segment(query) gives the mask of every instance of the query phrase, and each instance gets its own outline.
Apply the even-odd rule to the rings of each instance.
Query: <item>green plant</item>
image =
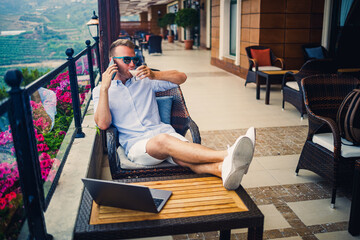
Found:
[[[197,10],[190,8],[185,8],[180,10],[179,11],[176,16],[175,23],[179,26],[184,27],[186,31],[186,40],[189,40],[190,38],[190,33],[191,29],[199,24],[199,15]]]
[[[166,22],[163,20],[165,20],[163,16],[162,18],[158,18],[158,26],[161,28],[163,28],[167,26]]]
[[[165,26],[168,26],[169,31],[169,35],[172,36],[172,32],[170,28],[170,24],[171,25],[175,23],[175,19],[176,17],[175,13],[168,13],[164,15],[162,19],[163,19]]]

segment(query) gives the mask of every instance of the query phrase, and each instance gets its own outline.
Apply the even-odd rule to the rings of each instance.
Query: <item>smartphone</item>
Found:
[[[110,58],[110,61],[108,67],[110,67],[110,66],[115,64],[113,58]],[[112,76],[111,80],[113,80],[115,77],[117,73],[115,72]]]

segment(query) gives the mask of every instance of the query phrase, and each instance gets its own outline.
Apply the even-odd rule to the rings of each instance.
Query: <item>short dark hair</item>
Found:
[[[112,53],[113,49],[119,46],[125,46],[130,48],[134,50],[135,48],[135,46],[133,42],[127,39],[119,39],[115,41],[111,44],[109,51],[109,56],[112,57],[113,55]]]

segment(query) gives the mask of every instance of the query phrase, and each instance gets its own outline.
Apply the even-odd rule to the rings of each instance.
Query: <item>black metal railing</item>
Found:
[[[78,138],[85,137],[81,124],[83,120],[91,99],[91,91],[88,95],[87,102],[84,101],[83,108],[83,115],[81,112],[78,78],[76,67],[76,61],[86,55],[88,62],[88,69],[90,85],[92,91],[96,84],[95,81],[96,76],[100,71],[94,71],[93,66],[93,49],[98,48],[98,42],[91,46],[89,40],[87,40],[85,49],[75,56],[73,56],[74,50],[70,48],[66,50],[67,59],[62,65],[41,77],[25,87],[20,86],[23,79],[21,71],[17,70],[10,70],[6,72],[4,79],[6,83],[10,86],[9,97],[0,103],[0,117],[7,112],[10,124],[16,159],[19,175],[19,179],[27,221],[29,229],[29,239],[52,239],[51,235],[47,234],[43,212],[46,211],[59,179],[74,138]],[[31,96],[43,86],[48,84],[57,76],[67,70],[70,83],[71,98],[73,117],[73,132],[67,135],[67,146],[63,147],[62,158],[58,167],[55,175],[50,183],[47,194],[44,190],[44,179],[39,160],[39,146],[37,145],[38,135],[34,129],[33,113],[31,103]],[[98,51],[94,51],[99,70],[100,64]]]

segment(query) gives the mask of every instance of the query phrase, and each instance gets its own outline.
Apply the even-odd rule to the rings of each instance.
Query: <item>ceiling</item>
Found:
[[[172,0],[119,0],[119,7],[120,15],[123,16],[133,15],[148,11],[148,7],[152,5],[154,5],[165,4],[174,1]]]

